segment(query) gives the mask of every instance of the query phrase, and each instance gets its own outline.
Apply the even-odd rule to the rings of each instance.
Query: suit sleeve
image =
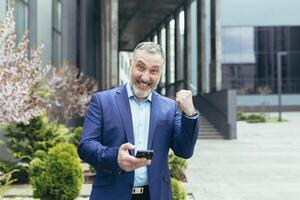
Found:
[[[119,166],[117,160],[118,152],[119,148],[110,148],[101,144],[102,137],[103,133],[103,115],[101,105],[99,100],[96,94],[94,94],[91,99],[91,101],[86,115],[84,121],[82,137],[80,142],[78,146],[78,153],[81,159],[95,167],[96,169],[101,171],[105,173],[112,174],[119,172]]]
[[[175,154],[176,155],[183,158],[190,158],[193,154],[195,145],[197,140],[199,127],[199,114],[195,117],[188,117],[183,114],[179,114],[177,107],[175,109],[175,116],[174,129],[171,147]]]

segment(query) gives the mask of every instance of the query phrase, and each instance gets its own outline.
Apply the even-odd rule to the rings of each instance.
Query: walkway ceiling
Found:
[[[132,51],[138,43],[145,39],[151,32],[154,29],[165,19],[177,10],[176,9],[182,5],[185,0],[119,0],[119,50]]]

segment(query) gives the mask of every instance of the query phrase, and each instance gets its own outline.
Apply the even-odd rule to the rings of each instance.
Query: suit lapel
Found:
[[[134,139],[133,130],[132,119],[129,101],[128,96],[126,89],[126,86],[122,86],[118,92],[117,90],[116,100],[122,121],[125,128],[125,132],[127,139],[129,143],[134,144]],[[133,154],[134,156],[134,151],[130,150],[132,156]]]
[[[158,97],[156,92],[153,92],[152,97],[151,109],[150,114],[150,123],[149,127],[148,144],[148,149],[152,149],[152,145],[155,134],[155,132],[157,121],[159,114],[159,108]]]

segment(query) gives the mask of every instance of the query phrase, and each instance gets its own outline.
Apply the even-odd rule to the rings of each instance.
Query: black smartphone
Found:
[[[138,150],[135,157],[138,158],[146,158],[147,160],[152,159],[154,152],[154,150]]]

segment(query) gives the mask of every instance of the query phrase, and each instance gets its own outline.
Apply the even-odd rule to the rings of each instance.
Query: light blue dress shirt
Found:
[[[152,93],[150,93],[150,94],[146,99],[139,102],[138,101],[134,95],[128,83],[127,84],[126,86],[128,95],[130,106],[132,118],[135,146],[135,152],[137,152],[137,150],[147,150],[148,139],[149,129],[150,119],[151,101]],[[139,168],[135,170],[134,177],[134,186],[139,186],[148,185],[147,167],[145,166]]]

